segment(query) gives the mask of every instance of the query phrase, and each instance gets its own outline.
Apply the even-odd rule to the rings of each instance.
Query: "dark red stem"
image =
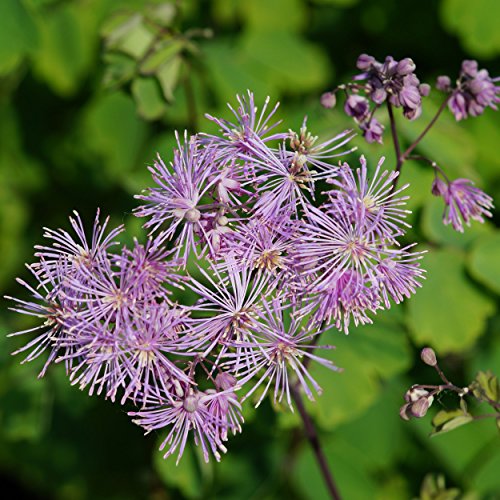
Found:
[[[292,396],[303,422],[305,434],[311,446],[322,475],[331,498],[335,500],[342,500],[337,488],[320,443],[318,435],[313,421],[306,409],[303,402],[301,394],[296,386],[292,386],[291,391]]]

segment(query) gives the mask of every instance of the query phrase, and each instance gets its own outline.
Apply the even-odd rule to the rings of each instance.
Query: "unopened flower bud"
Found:
[[[422,418],[426,414],[428,409],[429,409],[431,403],[427,397],[422,397],[412,404],[410,409],[411,415],[417,418]]]
[[[183,406],[186,411],[191,413],[195,412],[198,408],[199,396],[192,394],[186,397],[183,403]]]
[[[421,358],[424,363],[430,366],[436,366],[437,364],[436,354],[432,348],[427,347],[421,350]]]
[[[217,224],[222,226],[226,226],[228,223],[229,222],[227,217],[223,215],[222,215],[217,218]]]
[[[449,90],[451,85],[451,81],[449,77],[445,75],[442,75],[437,77],[436,84],[436,88],[439,90],[443,91],[447,91]]]
[[[385,89],[383,88],[377,88],[372,92],[370,96],[373,102],[377,104],[382,104],[385,100],[387,97],[387,93]]]
[[[439,177],[435,177],[435,178],[432,184],[431,191],[434,196],[444,196],[448,190],[448,187],[446,183],[441,179]]]
[[[402,419],[407,421],[410,420],[411,416],[410,412],[411,404],[412,403],[407,403],[401,407],[399,412],[400,416]]]
[[[336,98],[335,93],[331,92],[325,92],[327,93],[323,93],[320,99],[321,104],[324,108],[329,109],[334,108],[336,104]]]
[[[186,211],[183,218],[189,222],[198,222],[200,219],[201,215],[200,211],[195,208],[191,208]]]
[[[421,398],[423,397],[427,397],[429,393],[428,391],[417,386],[417,387],[413,386],[406,392],[404,397],[406,402],[411,403],[413,403],[417,401]]]
[[[403,76],[411,73],[416,69],[416,65],[415,64],[411,58],[405,58],[398,62],[397,71],[398,73]]]
[[[226,390],[231,389],[236,386],[237,380],[233,375],[225,372],[221,372],[216,376],[215,381],[216,388],[223,391]]]
[[[353,117],[358,120],[361,120],[366,117],[369,113],[369,104],[367,99],[361,96],[352,94],[348,97],[346,101],[344,106],[344,110],[346,114]]]
[[[474,77],[477,75],[478,69],[478,65],[477,61],[473,60],[463,60],[461,69],[463,74],[470,77]]]
[[[423,83],[424,84],[420,84],[418,88],[421,96],[426,97],[429,95],[430,91],[431,88],[429,84]]]
[[[363,123],[359,126],[363,132],[363,136],[368,143],[378,142],[382,144],[382,137],[384,129],[384,126],[378,122],[377,118],[373,118],[367,123]]]
[[[370,69],[374,62],[375,62],[375,58],[366,54],[361,54],[358,58],[356,64],[357,68],[364,71]]]

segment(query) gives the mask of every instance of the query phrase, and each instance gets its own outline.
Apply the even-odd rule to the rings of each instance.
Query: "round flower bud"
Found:
[[[406,392],[404,397],[406,402],[411,403],[413,403],[417,401],[421,398],[423,397],[427,397],[429,393],[426,389],[423,389],[417,386],[413,386]]]
[[[344,106],[344,110],[346,114],[358,120],[364,119],[369,113],[369,103],[367,99],[363,97],[358,95],[352,94],[347,99]]]
[[[436,366],[437,364],[436,354],[432,348],[426,347],[421,352],[421,358],[424,363],[430,366]]]
[[[430,91],[431,88],[429,84],[423,83],[425,84],[420,84],[418,88],[419,88],[420,95],[426,97],[429,95]]]
[[[229,222],[227,217],[223,215],[222,215],[217,218],[217,224],[222,226],[226,226],[228,223]]]
[[[217,389],[222,390],[222,391],[231,389],[236,386],[237,380],[234,376],[228,373],[224,372],[220,372],[216,377],[215,380],[215,384],[217,388]]]
[[[377,104],[381,104],[385,101],[387,97],[387,93],[385,89],[381,87],[376,89],[372,92],[370,96],[373,102]]]
[[[200,219],[201,215],[200,211],[195,208],[191,208],[186,211],[184,215],[184,219],[191,223],[198,222]]]
[[[335,93],[331,92],[325,92],[327,93],[323,93],[320,99],[321,104],[324,108],[329,109],[334,108],[336,104],[336,98]]]
[[[422,418],[427,412],[430,406],[430,402],[428,398],[426,397],[422,397],[419,399],[411,405],[410,411],[411,415],[417,418]]]
[[[189,395],[184,399],[183,406],[186,411],[191,413],[195,412],[198,408],[199,396],[192,394],[190,395]]]
[[[477,61],[473,60],[463,60],[461,69],[463,74],[470,77],[474,77],[477,75],[478,69],[478,65]]]
[[[449,77],[445,75],[442,75],[437,77],[436,84],[436,88],[439,90],[443,91],[447,91],[449,90],[451,85],[451,81]]]
[[[405,58],[398,62],[397,71],[398,73],[403,76],[411,73],[416,69],[416,65],[415,64],[411,58]]]
[[[361,54],[358,58],[356,64],[357,68],[364,71],[370,69],[374,62],[375,62],[375,58],[366,54]]]
[[[441,179],[439,177],[435,177],[435,178],[432,184],[431,191],[434,196],[443,196],[447,193],[448,189],[448,187],[446,183]]]

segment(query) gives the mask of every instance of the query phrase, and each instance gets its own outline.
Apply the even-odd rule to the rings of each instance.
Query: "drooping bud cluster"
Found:
[[[500,86],[495,84],[500,81],[500,77],[494,78],[490,77],[489,72],[485,69],[478,69],[478,63],[474,60],[463,60],[460,73],[455,85],[453,86],[449,77],[444,75],[437,78],[436,86],[439,90],[450,93],[448,101],[448,107],[455,117],[457,121],[465,119],[471,116],[478,116],[482,114],[487,107],[497,110],[497,105],[500,101]]]
[[[400,415],[403,420],[410,420],[410,418],[421,418],[425,416],[433,401],[433,395],[428,391],[417,386],[414,386],[406,392],[404,398],[405,398],[406,404],[401,407],[400,411]]]
[[[342,89],[347,95],[344,107],[344,111],[358,123],[367,142],[382,142],[384,127],[374,116],[377,109],[386,102],[397,108],[401,107],[405,117],[411,120],[418,118],[421,113],[421,98],[429,94],[430,88],[428,84],[421,84],[414,72],[416,67],[414,62],[408,57],[398,61],[388,55],[382,64],[370,55],[363,54],[358,57],[357,66],[362,72],[352,79],[356,82],[365,82],[341,85],[332,91],[324,94],[321,99],[322,105],[327,108],[333,107],[336,101],[335,93]]]
[[[344,110],[347,115],[353,118],[360,128],[366,141],[370,143],[377,142],[382,143],[384,127],[375,117],[375,113],[386,102],[396,157],[396,171],[400,171],[405,160],[421,160],[435,169],[435,178],[430,191],[433,195],[442,197],[445,203],[443,221],[445,225],[451,224],[455,230],[462,232],[464,223],[468,226],[472,219],[484,223],[484,217],[492,217],[492,198],[477,188],[471,180],[465,179],[450,180],[442,169],[433,161],[425,156],[411,154],[435,123],[447,105],[458,120],[481,114],[487,106],[497,110],[496,104],[500,101],[500,86],[496,85],[500,78],[491,78],[487,70],[483,69],[479,70],[477,62],[472,60],[463,61],[459,78],[453,88],[450,77],[444,75],[437,77],[436,88],[449,94],[436,113],[414,142],[404,150],[398,134],[397,127],[392,108],[402,108],[405,118],[412,120],[420,116],[422,109],[422,98],[429,94],[431,87],[427,84],[421,84],[415,73],[416,66],[412,59],[406,58],[398,61],[389,55],[382,64],[372,56],[362,53],[357,59],[357,68],[363,72],[352,78],[356,83],[342,84],[321,96],[321,103],[326,108],[333,108],[336,103],[336,92],[343,91],[346,95]],[[393,187],[396,187],[397,179],[393,179]]]

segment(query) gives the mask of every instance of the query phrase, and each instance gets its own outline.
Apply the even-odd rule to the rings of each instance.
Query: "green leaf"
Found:
[[[500,293],[500,231],[496,231],[495,233],[483,236],[476,241],[470,253],[468,263],[468,268],[474,278],[497,293]]]
[[[434,177],[433,170],[424,166],[415,161],[407,161],[402,169],[398,185],[402,186],[408,182],[409,186],[403,194],[410,196],[406,208],[413,212],[428,202],[432,197],[431,188]],[[391,164],[387,164],[387,168],[389,168]]]
[[[119,91],[99,97],[87,107],[83,123],[82,135],[86,148],[100,155],[106,174],[112,178],[122,179],[136,164],[137,158],[146,133],[145,123],[137,115],[135,105],[131,98]]]
[[[497,314],[489,323],[489,329],[490,335],[488,339],[489,341],[483,349],[477,351],[466,368],[467,368],[467,372],[465,376],[468,380],[473,380],[479,371],[490,371],[496,374],[499,374],[500,361],[500,335],[496,334],[496,332],[500,331],[500,315]]]
[[[454,410],[441,410],[433,417],[432,421],[432,425],[439,428],[449,421],[458,416],[461,416],[465,413],[460,409],[456,409]]]
[[[496,182],[499,177],[500,167],[500,155],[498,155],[496,146],[498,138],[498,117],[491,109],[482,115],[479,119],[471,119],[464,122],[462,126],[472,135],[478,153],[478,157],[476,167],[485,181],[485,186],[488,186],[489,192],[491,184]]]
[[[336,429],[337,441],[342,441],[358,453],[356,461],[361,463],[368,470],[375,472],[383,468],[390,468],[397,458],[403,454],[401,443],[405,441],[405,435],[406,423],[402,421],[398,413],[398,409],[402,402],[402,396],[407,388],[407,382],[399,379],[391,379],[385,385],[373,405],[357,418],[346,422]]]
[[[178,39],[163,40],[148,57],[147,56],[139,68],[142,74],[152,74],[156,72],[166,63],[172,58],[180,53],[186,47],[186,42]]]
[[[101,31],[105,38],[107,48],[117,50],[129,55],[135,59],[141,59],[146,53],[156,37],[146,26],[142,14],[135,14],[128,17],[119,17],[119,23],[115,20]]]
[[[199,458],[190,443],[188,443],[180,460],[178,465],[176,465],[176,455],[164,459],[161,451],[156,450],[153,455],[154,461],[154,466],[156,471],[167,486],[177,488],[188,498],[199,498],[201,494],[203,485],[203,479],[200,470]],[[164,438],[159,440],[158,447],[159,447]]]
[[[433,196],[429,192],[429,198],[423,209],[422,222],[422,229],[426,237],[431,241],[441,244],[445,244],[460,248],[467,248],[476,241],[492,232],[492,226],[489,222],[481,223],[477,221],[472,221],[470,226],[465,226],[464,234],[454,230],[452,226],[443,224],[443,213],[445,206],[442,198]]]
[[[445,433],[455,429],[473,421],[473,417],[468,414],[464,414],[463,410],[459,409],[460,410],[446,411],[442,410],[434,417],[433,422],[434,430],[431,434],[431,437]]]
[[[305,9],[305,4],[299,0],[252,0],[251,2],[240,2],[240,9],[247,29],[254,33],[265,31],[271,32],[282,31],[286,31],[295,32],[300,30],[304,27],[307,20]],[[275,21],[280,18],[279,24]]]
[[[373,498],[373,493],[376,489],[376,484],[373,478],[358,460],[358,453],[345,442],[338,442],[333,439],[328,440],[322,436],[321,443],[329,465],[332,469],[338,489],[342,493],[342,498],[351,499],[364,499]],[[310,446],[304,446],[298,460],[292,477],[298,484],[303,492],[301,498],[319,500],[326,500],[333,498],[328,493],[317,463]]]
[[[476,457],[481,457],[483,451],[490,446],[492,442],[498,443],[498,435],[491,419],[474,421],[472,425],[463,425],[448,433],[444,433],[433,439],[429,439],[429,426],[426,419],[415,419],[407,424],[412,427],[426,446],[426,454],[435,458],[450,475],[458,477],[469,477],[478,472],[474,464],[481,465],[476,462]],[[456,416],[463,415],[462,410],[456,410]]]
[[[146,10],[148,18],[158,23],[164,27],[170,27],[176,16],[178,7],[173,3],[164,2],[154,5],[148,5]]]
[[[37,19],[41,40],[33,62],[36,75],[48,83],[55,92],[65,96],[74,94],[85,80],[85,76],[92,64],[98,48],[98,24],[104,11],[104,3],[91,0],[85,5],[78,3],[62,3],[49,10],[44,18]]]
[[[174,91],[180,77],[180,73],[182,65],[182,58],[179,56],[172,58],[168,61],[158,70],[156,74],[162,90],[163,95],[168,102],[172,102],[174,99]]]
[[[427,271],[427,278],[422,287],[408,303],[408,322],[413,340],[419,345],[428,345],[433,347],[441,354],[448,352],[461,352],[471,347],[485,328],[487,319],[495,310],[493,302],[489,298],[478,291],[465,275],[464,270],[464,258],[462,254],[456,251],[445,249],[430,251],[423,260],[423,266]]]
[[[500,483],[498,471],[500,470],[500,448],[498,445],[499,436],[494,436],[490,443],[490,449],[493,450],[491,453],[483,455],[480,459],[478,470],[474,471],[472,478],[471,485],[479,494],[483,494],[478,498],[489,498],[494,499],[500,490]],[[500,420],[496,420],[497,427],[500,431]]]
[[[106,53],[104,59],[106,63],[106,67],[103,78],[103,85],[108,88],[113,88],[118,87],[126,83],[132,79],[136,72],[136,61],[129,56],[119,53]]]
[[[452,114],[446,108],[432,129],[418,146],[417,151],[432,160],[442,167],[450,178],[463,177],[470,178],[475,181],[481,180],[473,166],[476,162],[477,154],[477,147],[471,134],[456,122]],[[405,120],[400,116],[396,117],[398,126],[409,143],[413,142],[425,126],[436,113],[444,97],[440,95],[438,100],[431,97],[425,100],[423,104],[421,117],[414,121]]]
[[[459,36],[466,50],[483,57],[493,56],[500,52],[500,32],[498,28],[498,20],[500,17],[500,5],[497,0],[475,0],[473,3],[468,0],[444,0],[442,3],[441,16],[446,27],[452,32]]]
[[[160,89],[157,80],[151,77],[149,78],[136,78],[132,84],[132,93],[136,101],[139,114],[148,120],[154,120],[163,116],[165,112],[166,106],[165,102],[162,97]]]
[[[358,3],[359,0],[312,0],[315,2],[313,3],[322,4],[327,4],[334,5],[340,7],[350,7]]]
[[[34,22],[30,15],[26,10],[20,0],[2,0],[0,3],[0,75],[6,74],[11,71],[20,63],[24,56],[36,48],[38,41],[38,33]]]
[[[256,96],[263,98],[267,95],[276,94],[277,90],[275,85],[267,78],[268,72],[265,70],[249,56],[241,51],[236,49],[233,44],[222,41],[214,41],[206,44],[204,48],[204,53],[206,57],[206,64],[214,90],[220,102],[225,103],[229,96],[233,96],[237,94],[245,93],[247,89],[252,89]]]
[[[294,94],[310,91],[318,91],[327,85],[331,66],[323,49],[291,33],[274,31],[270,32],[250,32],[244,35],[242,41],[242,49],[248,57],[261,64],[263,69],[269,73],[269,77],[278,89]]]
[[[485,396],[491,400],[496,402],[500,402],[500,384],[497,376],[489,370],[485,372],[483,371],[478,372],[472,385],[472,389],[475,396],[483,401],[485,398]]]
[[[348,337],[333,330],[324,334],[322,339],[326,343],[336,345],[336,350],[325,350],[319,353],[323,357],[330,359],[345,371],[341,373],[335,373],[321,367],[312,368],[312,374],[323,389],[323,393],[310,408],[316,415],[321,426],[330,429],[343,422],[350,421],[368,408],[376,399],[381,389],[381,380],[388,379],[408,368],[411,363],[411,351],[403,329],[395,324],[384,324],[375,322],[375,324],[352,328]]]

